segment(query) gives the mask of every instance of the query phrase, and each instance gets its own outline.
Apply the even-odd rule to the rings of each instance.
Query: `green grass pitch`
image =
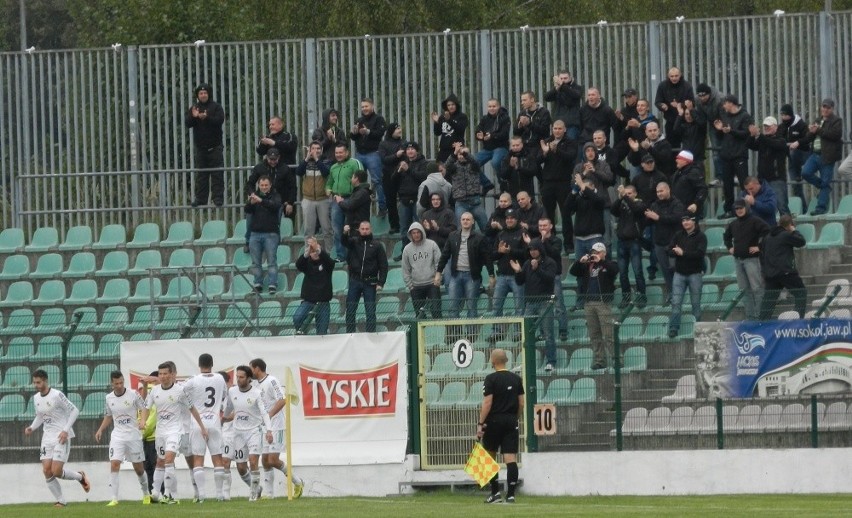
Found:
[[[185,500],[178,506],[155,505],[143,506],[137,501],[123,501],[118,507],[106,508],[105,502],[71,503],[64,509],[53,509],[50,504],[33,504],[0,506],[0,515],[19,518],[53,516],[89,518],[114,516],[139,518],[153,516],[181,517],[185,516],[224,517],[232,518],[247,512],[254,517],[270,516],[319,517],[343,516],[347,518],[366,517],[477,517],[522,516],[532,518],[543,516],[621,517],[625,516],[672,517],[721,517],[746,516],[755,517],[848,516],[852,507],[852,495],[741,495],[648,497],[626,496],[573,497],[533,497],[520,494],[516,505],[483,504],[485,493],[469,491],[437,491],[409,496],[395,496],[383,498],[303,498],[289,503],[286,498],[248,503],[244,498],[222,503],[209,501],[199,505]]]

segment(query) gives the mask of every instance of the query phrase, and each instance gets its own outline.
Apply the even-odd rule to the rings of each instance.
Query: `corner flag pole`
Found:
[[[287,489],[288,501],[293,500],[293,481],[292,458],[291,427],[291,404],[299,404],[299,397],[291,369],[286,366],[285,377],[285,448],[287,455]]]

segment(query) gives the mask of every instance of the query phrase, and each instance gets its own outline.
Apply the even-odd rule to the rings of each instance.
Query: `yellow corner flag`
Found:
[[[290,367],[285,367],[285,396],[288,403],[294,405],[298,405],[300,401],[299,393],[294,378],[294,376]]]
[[[499,471],[499,465],[484,448],[480,442],[475,442],[469,458],[465,466],[464,471],[468,474],[483,488]]]

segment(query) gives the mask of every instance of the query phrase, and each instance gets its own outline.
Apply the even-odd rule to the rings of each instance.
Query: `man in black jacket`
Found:
[[[519,261],[524,261],[527,256],[527,247],[523,237],[525,232],[518,223],[518,215],[515,209],[508,209],[505,213],[505,228],[498,233],[492,252],[491,260],[496,263],[497,280],[493,294],[493,308],[495,316],[502,316],[504,304],[509,293],[513,294],[516,315],[523,315],[524,288],[515,281],[515,273],[510,264],[512,260]]]
[[[410,141],[405,146],[405,160],[400,162],[395,173],[397,177],[397,194],[398,200],[397,209],[399,216],[399,224],[401,229],[406,229],[400,231],[403,247],[409,243],[408,229],[413,222],[417,220],[416,216],[418,188],[428,175],[427,165],[429,161],[421,153],[420,145],[416,142]]]
[[[806,309],[807,290],[797,270],[794,249],[805,247],[806,241],[802,234],[796,230],[793,219],[790,215],[783,215],[779,220],[778,226],[772,228],[769,234],[763,239],[762,270],[766,289],[761,307],[760,319],[765,320],[770,318],[775,310],[777,301],[782,290],[786,288],[793,297],[795,310],[803,317]]]
[[[689,214],[701,219],[704,208],[704,203],[707,197],[708,191],[705,181],[704,169],[695,162],[693,152],[684,150],[679,152],[675,159],[676,169],[671,181],[672,195],[679,200]]]
[[[340,116],[339,111],[335,108],[330,108],[322,111],[322,119],[320,125],[314,131],[312,135],[312,140],[320,143],[322,147],[322,161],[330,166],[335,161],[334,152],[335,145],[339,142],[342,142],[348,146],[349,141],[345,131],[340,122]]]
[[[304,278],[301,290],[301,296],[302,302],[293,315],[293,322],[298,334],[304,333],[303,326],[311,313],[315,315],[317,335],[327,335],[330,318],[330,301],[333,296],[333,288],[332,284],[333,270],[336,263],[322,248],[313,236],[306,240],[304,254],[297,258],[295,265],[298,271],[304,273]]]
[[[582,287],[578,296],[585,301],[585,315],[587,323],[589,337],[594,351],[593,370],[604,369],[607,365],[607,359],[612,355],[613,335],[613,328],[612,305],[615,286],[615,279],[619,272],[618,265],[613,261],[607,259],[607,251],[604,243],[595,243],[589,254],[581,256],[570,268],[570,273],[584,282],[577,282]]]
[[[633,300],[637,307],[642,308],[646,306],[646,287],[644,275],[642,268],[642,237],[644,232],[646,203],[638,198],[635,187],[631,185],[625,186],[619,185],[617,190],[619,198],[611,207],[612,214],[617,218],[618,260],[622,298],[620,308],[626,307],[632,297],[632,292],[629,277],[629,267],[633,269],[636,282],[636,290],[637,294]]]
[[[747,203],[741,199],[734,202],[733,207],[737,217],[728,224],[723,235],[723,240],[728,251],[734,258],[738,286],[744,293],[744,304],[746,319],[755,321],[759,316],[758,311],[760,307],[764,291],[764,282],[761,270],[760,256],[762,248],[762,240],[769,232],[769,227],[766,222],[751,213]]]
[[[249,196],[245,212],[251,215],[251,234],[249,245],[254,276],[254,288],[256,292],[262,291],[263,283],[263,274],[262,267],[264,254],[266,257],[268,272],[268,289],[270,294],[275,294],[277,287],[278,266],[277,261],[277,248],[280,242],[280,219],[281,201],[279,196],[272,188],[271,178],[263,175],[258,181],[258,189]]]
[[[450,298],[450,318],[459,318],[461,303],[467,302],[468,318],[475,318],[478,314],[477,302],[481,285],[482,270],[484,266],[489,275],[489,291],[494,289],[496,281],[487,243],[483,236],[476,233],[473,227],[474,220],[471,212],[464,212],[460,218],[460,228],[450,234],[444,246],[435,277],[435,286],[441,286],[442,273],[449,262],[449,279],[448,294]]]
[[[554,120],[560,120],[564,122],[566,127],[566,134],[569,140],[577,140],[580,134],[580,107],[583,100],[584,87],[576,82],[568,70],[560,70],[553,78],[554,87],[545,93],[544,101],[555,103],[551,112]]]
[[[791,186],[793,195],[800,198],[804,208],[807,203],[803,191],[801,174],[803,165],[810,156],[810,143],[808,139],[808,124],[800,115],[796,114],[791,104],[785,104],[780,107],[780,116],[781,122],[778,133],[782,135],[787,143],[789,151],[788,172],[789,181],[793,182]]]
[[[571,173],[576,157],[577,143],[567,138],[565,125],[561,120],[557,120],[552,127],[552,136],[540,142],[540,160],[542,165],[541,180],[542,203],[548,218],[556,222],[556,209],[558,208],[562,225],[564,246],[573,248],[574,236],[571,214],[566,205],[567,201],[572,189],[572,180]]]
[[[355,159],[359,161],[369,172],[370,178],[375,190],[378,207],[378,217],[386,217],[387,209],[382,180],[383,176],[382,162],[378,150],[386,129],[386,123],[384,118],[376,112],[372,99],[364,98],[360,102],[361,115],[350,130],[350,137],[356,147]]]
[[[541,141],[548,137],[552,120],[549,111],[538,103],[534,92],[528,90],[522,93],[520,101],[522,111],[518,114],[513,131],[514,135],[522,137],[525,148],[538,149]]]
[[[778,120],[770,116],[763,119],[763,133],[755,126],[750,127],[750,135],[746,143],[749,148],[758,152],[757,175],[758,180],[766,181],[775,194],[777,210],[781,215],[790,214],[787,199],[787,162],[788,148],[787,143],[778,130]]]
[[[529,193],[522,191],[516,195],[517,206],[516,211],[518,218],[519,225],[531,238],[540,237],[538,229],[538,225],[541,218],[545,217],[545,211],[539,204],[532,199]]]
[[[499,101],[495,98],[490,98],[487,103],[487,111],[480,120],[475,130],[475,139],[480,142],[482,147],[476,154],[476,159],[483,170],[486,163],[490,162],[495,172],[499,172],[503,159],[508,155],[509,138],[512,125],[511,119],[506,108],[501,106]]]
[[[808,138],[812,148],[812,154],[802,168],[802,178],[819,189],[817,205],[810,215],[821,215],[827,212],[832,185],[835,163],[841,159],[843,146],[843,129],[842,120],[834,113],[835,103],[833,99],[826,98],[822,101],[820,111],[820,119],[809,126]]]
[[[406,143],[402,138],[402,129],[398,123],[393,122],[388,125],[384,139],[380,144],[378,152],[382,163],[383,173],[383,187],[388,211],[389,233],[395,234],[400,232],[400,225],[398,209],[398,199],[399,175],[395,174],[398,170],[401,162],[405,160],[405,149]]]
[[[575,213],[574,238],[574,252],[577,258],[589,253],[595,243],[603,242],[605,229],[604,217],[608,215],[608,192],[598,187],[592,174],[584,175],[580,173],[575,173],[575,186],[566,203],[567,213]],[[584,298],[578,297],[575,310],[583,309]],[[590,150],[591,160],[595,161],[594,152]],[[607,164],[595,162],[595,166],[601,166]],[[581,285],[584,279],[579,279]],[[584,164],[578,164],[581,168]]]
[[[645,154],[641,159],[641,172],[631,179],[631,183],[636,189],[638,199],[642,199],[648,208],[657,200],[656,189],[659,183],[668,181],[665,175],[656,168],[656,162],[652,154]],[[646,221],[642,242],[643,248],[649,252],[648,280],[653,280],[656,278],[657,266],[657,258],[653,248],[654,241],[653,236],[655,224],[651,221]]]
[[[610,140],[610,134],[612,129],[618,126],[619,122],[614,111],[602,98],[599,89],[595,87],[591,87],[587,89],[586,102],[580,109],[580,126],[581,124],[579,143],[592,142],[594,132],[600,130],[604,132],[608,143]]]
[[[346,237],[345,244],[349,250],[347,257],[349,279],[346,303],[346,331],[353,334],[356,330],[356,314],[361,297],[363,296],[366,319],[366,332],[376,332],[376,293],[381,290],[386,280],[388,271],[387,255],[382,244],[374,241],[370,221],[361,221],[357,228],[357,235],[350,236],[350,226],[346,225],[343,230]]]
[[[337,203],[345,215],[346,224],[351,227],[358,227],[362,221],[370,222],[370,209],[371,195],[370,184],[368,183],[367,172],[363,170],[358,170],[352,176],[350,180],[353,189],[351,195],[347,198],[337,195],[334,196],[334,202]]]
[[[273,189],[278,195],[282,204],[282,208],[292,220],[295,216],[295,199],[297,191],[295,176],[288,170],[286,165],[281,164],[279,150],[271,147],[267,152],[263,161],[253,167],[252,171],[243,189],[244,195],[247,198],[258,189],[258,181],[263,176],[268,177],[272,183]],[[244,251],[248,253],[249,243],[251,232],[251,214],[246,211],[246,230]]]
[[[521,137],[515,136],[510,141],[509,154],[504,158],[500,171],[499,178],[502,192],[507,192],[513,197],[523,190],[533,196],[535,195],[535,178],[541,175],[540,158],[540,149],[525,147]]]
[[[657,201],[651,204],[650,208],[645,211],[645,217],[655,225],[653,236],[654,252],[657,257],[657,264],[662,269],[665,283],[666,293],[664,305],[668,305],[671,300],[672,285],[674,272],[673,266],[668,253],[668,246],[672,237],[681,227],[681,218],[686,212],[681,202],[672,196],[669,184],[662,182],[656,186]]]
[[[562,285],[563,266],[562,265],[562,255],[563,245],[561,239],[554,232],[554,227],[552,221],[546,217],[542,217],[538,223],[538,229],[541,241],[546,255],[553,259],[556,265],[556,274],[554,278],[554,292],[556,304],[554,314],[558,324],[560,341],[567,341],[567,310],[564,298],[564,291]]]
[[[673,130],[675,121],[678,115],[678,106],[688,100],[694,102],[695,98],[691,84],[683,78],[680,70],[676,66],[668,69],[667,78],[658,85],[654,102],[655,106],[663,112],[663,116],[665,120],[665,133],[674,148],[680,147],[680,140]]]
[[[265,156],[270,149],[275,148],[280,152],[281,160],[284,166],[292,166],[296,165],[296,153],[298,149],[298,138],[293,134],[284,130],[284,123],[282,118],[277,116],[272,116],[268,122],[268,134],[260,138],[256,147],[256,153],[261,157]]]
[[[724,98],[720,118],[713,122],[715,132],[721,139],[721,149],[719,153],[723,169],[722,173],[725,218],[735,217],[732,208],[735,196],[734,189],[734,178],[738,180],[740,186],[744,186],[745,179],[748,175],[748,155],[747,140],[750,134],[749,127],[754,124],[752,116],[744,110],[735,95],[731,94]]]
[[[463,144],[465,141],[465,133],[469,123],[468,116],[462,111],[462,107],[460,101],[456,95],[452,93],[441,102],[442,114],[440,115],[436,112],[432,112],[431,117],[433,124],[433,131],[434,135],[439,136],[439,147],[437,157],[437,161],[444,163],[448,157],[452,155],[455,147],[454,144],[458,143]]]
[[[195,196],[191,204],[195,207],[206,205],[212,187],[212,201],[218,207],[222,207],[224,200],[224,176],[223,133],[222,129],[225,119],[225,112],[221,105],[214,101],[212,86],[203,82],[194,89],[195,102],[188,111],[185,120],[186,126],[192,129],[193,134],[195,165],[199,170],[196,177],[196,189]]]
[[[677,336],[680,329],[683,297],[689,287],[692,313],[696,321],[700,320],[701,308],[701,296],[707,244],[707,239],[698,226],[696,216],[687,214],[682,217],[682,230],[674,234],[668,248],[669,255],[674,258],[674,271],[672,295],[671,299],[672,309],[669,325],[668,335],[671,339]]]
[[[545,342],[546,371],[551,372],[556,364],[556,349],[553,326],[555,307],[549,310],[546,305],[553,302],[554,284],[557,267],[554,259],[547,255],[541,239],[535,238],[530,241],[528,251],[529,258],[524,261],[514,259],[510,261],[510,265],[515,274],[515,282],[524,288],[525,316],[536,316],[547,314],[539,320]]]

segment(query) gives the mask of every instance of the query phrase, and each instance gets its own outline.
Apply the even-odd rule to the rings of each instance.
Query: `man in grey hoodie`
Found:
[[[440,297],[440,287],[434,284],[435,275],[441,255],[441,250],[435,242],[425,237],[425,231],[421,223],[415,222],[409,226],[408,234],[410,241],[402,251],[402,268],[403,280],[409,292],[417,317],[425,316],[427,311],[431,313],[432,318],[441,318]]]

